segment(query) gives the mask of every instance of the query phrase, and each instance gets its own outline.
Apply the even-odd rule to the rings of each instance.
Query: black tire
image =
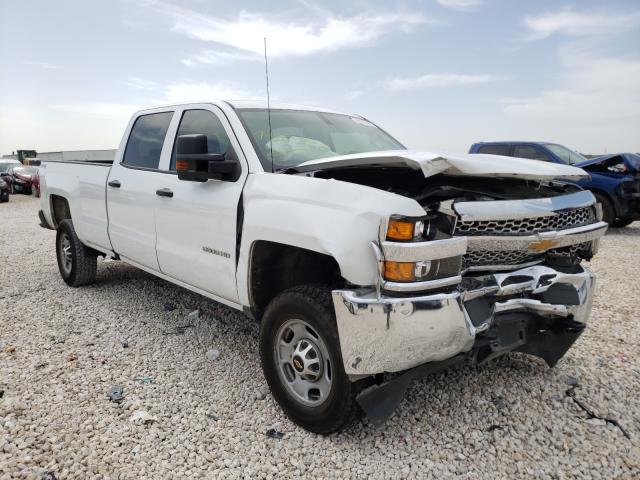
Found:
[[[634,219],[625,218],[623,217],[624,218],[619,218],[614,221],[611,225],[611,227],[616,228],[623,228],[634,222]]]
[[[605,195],[595,192],[593,192],[597,202],[599,202],[602,206],[603,219],[609,226],[613,226],[616,217],[615,213],[615,209],[613,204]]]
[[[9,201],[9,193],[8,188],[7,190],[1,193],[0,196],[0,202],[4,203]]]
[[[259,340],[261,361],[264,374],[273,396],[290,419],[307,430],[320,434],[329,434],[340,430],[351,422],[357,411],[353,386],[344,370],[342,360],[334,310],[329,288],[320,286],[305,285],[292,288],[280,294],[268,305],[262,320]],[[291,393],[282,377],[275,350],[278,334],[285,323],[296,318],[307,323],[322,340],[328,354],[330,365],[331,386],[328,394],[321,404],[314,406],[305,405]]]
[[[58,226],[56,238],[56,252],[58,265],[60,273],[64,281],[71,287],[77,287],[90,284],[94,282],[96,276],[97,262],[97,257],[96,252],[82,244],[76,234],[71,220],[63,220]],[[68,256],[65,252],[65,247],[68,247]]]

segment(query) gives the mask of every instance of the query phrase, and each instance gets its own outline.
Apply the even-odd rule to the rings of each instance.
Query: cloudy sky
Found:
[[[0,0],[0,154],[20,148],[43,150],[116,148],[128,118],[134,110],[151,105],[217,98],[265,98],[263,36],[268,38],[272,100],[323,106],[364,115],[384,127],[410,148],[451,152],[467,151],[471,142],[494,139],[528,139],[560,142],[586,153],[640,150],[640,3],[636,0],[572,0],[518,0],[315,1],[307,0],[240,1],[62,0]]]

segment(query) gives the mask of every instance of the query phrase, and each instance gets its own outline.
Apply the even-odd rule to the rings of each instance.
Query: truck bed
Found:
[[[67,199],[77,235],[85,244],[101,251],[112,251],[107,232],[106,184],[110,168],[113,161],[102,160],[94,161],[68,161],[45,161],[40,168],[40,179],[42,187],[41,207],[46,218],[50,225],[56,225],[57,221],[54,212],[54,200],[56,195]]]

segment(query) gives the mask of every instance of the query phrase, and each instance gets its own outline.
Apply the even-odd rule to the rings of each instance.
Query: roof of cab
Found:
[[[346,114],[346,113],[333,110],[321,107],[277,102],[271,102],[269,107],[273,110],[294,110],[317,111],[329,113]],[[223,100],[234,108],[242,109],[261,108],[267,108],[267,102],[265,98],[261,100]]]
[[[195,102],[181,102],[173,104],[155,106],[139,110],[136,114],[144,113],[152,110],[163,109],[173,107],[182,107],[197,104],[213,104],[218,105],[225,103],[235,109],[267,109],[267,99],[261,99],[219,100],[213,100],[209,99]],[[271,102],[269,107],[273,110],[292,110],[315,111],[319,112],[339,114],[355,116],[359,116],[321,107],[287,103]]]

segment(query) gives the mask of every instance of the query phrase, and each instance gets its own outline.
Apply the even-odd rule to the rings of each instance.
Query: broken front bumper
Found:
[[[483,361],[509,351],[518,350],[540,356],[552,366],[563,355],[584,328],[591,308],[595,279],[589,271],[578,266],[574,273],[565,273],[546,266],[539,265],[506,273],[480,276],[465,276],[460,288],[454,291],[406,298],[380,296],[374,291],[335,290],[333,296],[345,372],[354,378],[381,373],[401,372],[431,362],[442,362],[463,354],[474,361]]]

